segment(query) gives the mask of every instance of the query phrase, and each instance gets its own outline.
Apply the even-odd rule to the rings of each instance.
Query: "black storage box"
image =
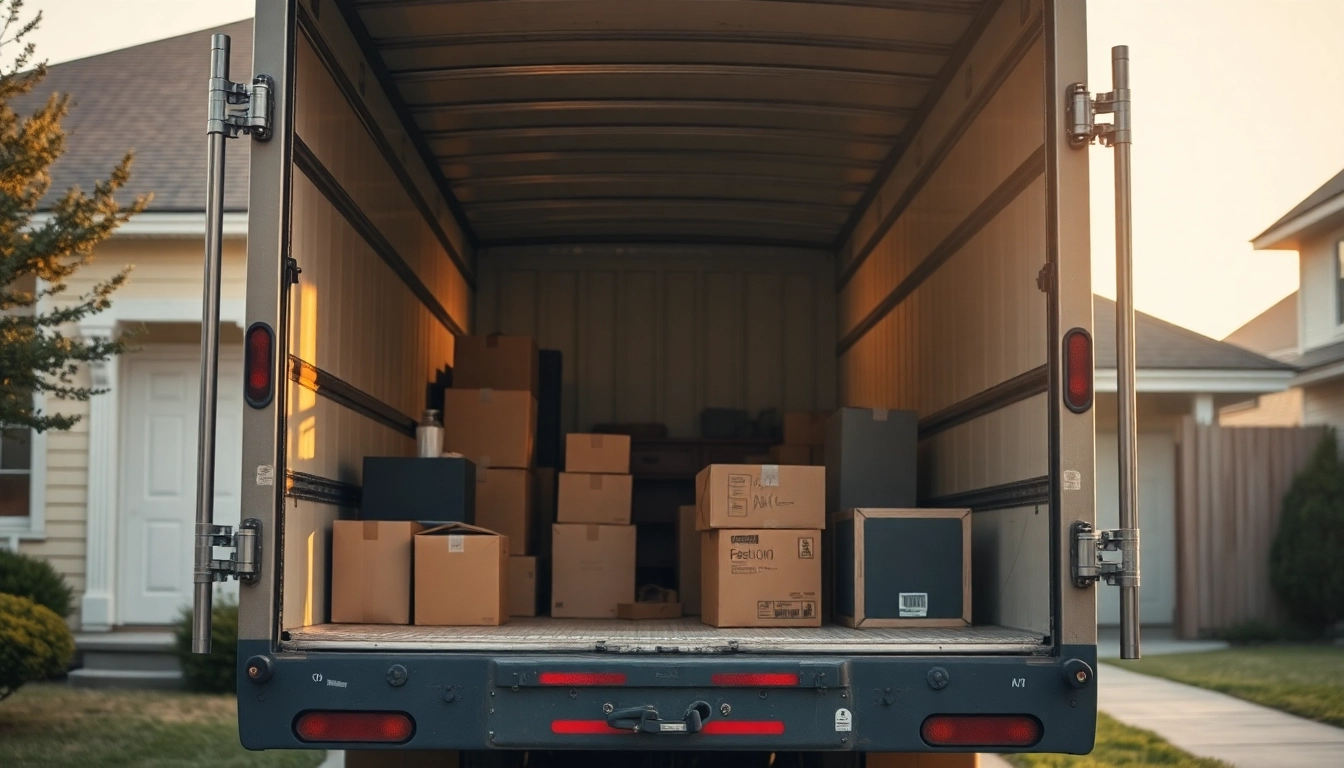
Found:
[[[363,488],[361,508],[361,520],[393,520],[435,523],[459,522],[475,524],[476,469],[473,462],[464,458],[365,457],[363,465]]]
[[[825,455],[827,507],[829,513],[861,508],[912,508],[916,506],[918,419],[914,411],[846,407],[836,410],[827,421]]]
[[[969,509],[857,509],[840,512],[831,523],[831,566],[834,576],[834,613],[837,621],[851,627],[963,627],[971,624],[971,541]]]

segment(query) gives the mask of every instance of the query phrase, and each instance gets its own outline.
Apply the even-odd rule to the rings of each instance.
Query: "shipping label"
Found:
[[[757,619],[762,620],[808,619],[816,617],[816,601],[757,601]]]

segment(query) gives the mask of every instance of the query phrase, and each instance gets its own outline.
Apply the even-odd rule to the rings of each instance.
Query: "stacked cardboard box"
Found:
[[[766,465],[711,465],[696,476],[696,527],[701,533],[701,609],[703,622],[720,627],[817,627],[821,625],[821,530],[825,525],[825,473],[822,467]]]
[[[825,449],[827,441],[827,424],[831,411],[818,410],[814,411],[785,413],[783,425],[783,445],[772,448],[772,456],[776,463],[823,466],[825,462]]]
[[[552,533],[552,555],[551,616],[574,618],[616,618],[618,604],[633,602],[635,591],[635,528],[631,523],[633,480],[629,473],[630,437],[622,435],[600,434],[569,434],[566,439],[565,471],[558,476],[557,520]]]

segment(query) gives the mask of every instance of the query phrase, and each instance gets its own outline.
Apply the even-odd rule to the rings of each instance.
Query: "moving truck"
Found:
[[[1093,98],[1087,84],[1084,3],[1069,0],[257,0],[251,80],[229,82],[226,39],[215,38],[210,184],[249,184],[242,524],[237,531],[198,525],[198,650],[208,647],[210,580],[240,577],[238,719],[247,748],[453,750],[505,764],[537,750],[788,752],[838,766],[877,752],[1091,751],[1096,713],[1096,579],[1138,579],[1133,531],[1095,532],[1088,145],[1097,136],[1126,149],[1127,88]],[[674,437],[696,438],[702,408],[795,411],[854,405],[918,412],[920,506],[973,509],[971,627],[717,629],[692,618],[654,623],[538,618],[488,628],[330,624],[328,554],[334,521],[357,517],[363,457],[414,455],[416,419],[451,371],[456,337],[495,332],[529,335],[564,354],[563,427],[582,432],[601,422],[664,422]],[[236,134],[250,146],[250,178],[222,180],[215,164]],[[1124,565],[1099,563],[1098,550],[1125,549]],[[1115,129],[1092,116],[1115,110]],[[202,420],[214,420],[209,390]]]

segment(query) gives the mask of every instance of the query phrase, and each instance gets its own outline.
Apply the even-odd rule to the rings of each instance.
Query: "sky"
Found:
[[[1110,47],[1121,43],[1130,46],[1133,101],[1133,189],[1135,302],[1139,309],[1220,339],[1297,288],[1298,276],[1294,252],[1255,252],[1247,242],[1344,167],[1344,98],[1344,0],[1088,0],[1090,89],[1096,92],[1110,89]],[[44,11],[44,24],[35,36],[39,55],[55,63],[250,17],[256,0],[28,0],[28,9]],[[1115,296],[1112,151],[1092,148],[1093,282],[1097,293]]]

